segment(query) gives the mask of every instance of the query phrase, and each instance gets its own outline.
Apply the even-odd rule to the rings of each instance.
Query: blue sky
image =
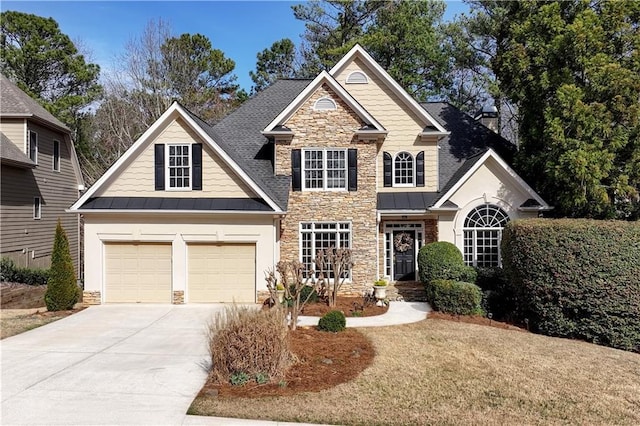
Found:
[[[140,35],[148,22],[159,18],[170,23],[173,31],[176,35],[184,33],[201,33],[210,39],[214,47],[219,49],[236,62],[235,73],[238,77],[238,83],[249,92],[251,85],[249,71],[255,68],[256,54],[282,38],[288,37],[298,44],[305,25],[293,17],[291,6],[302,1],[200,1],[188,2],[166,1],[141,1],[137,2],[117,1],[4,1],[0,3],[2,11],[15,10],[55,19],[63,32],[74,40],[80,40],[92,53],[92,61],[99,64],[103,70],[111,69],[114,55],[122,52],[127,41]],[[447,1],[446,20],[468,10],[468,6],[460,1]]]

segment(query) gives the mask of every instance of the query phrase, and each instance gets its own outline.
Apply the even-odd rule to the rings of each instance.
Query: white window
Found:
[[[170,189],[191,189],[191,177],[190,154],[190,145],[186,144],[179,145],[167,145],[168,155],[168,170],[167,177],[168,183],[167,187]]]
[[[33,131],[29,131],[29,157],[33,162],[37,164],[38,162],[38,137],[37,133]]]
[[[336,104],[332,99],[327,97],[324,97],[317,100],[314,106],[315,111],[316,110],[323,111],[336,110],[337,108]]]
[[[500,247],[503,229],[509,221],[509,218],[505,211],[496,205],[486,204],[475,208],[470,212],[465,221],[464,228],[464,258],[466,264],[479,267],[494,267],[501,266],[501,260]]]
[[[33,219],[37,220],[41,219],[41,201],[40,197],[34,197],[33,212]]]
[[[310,149],[303,151],[303,175],[304,189],[311,190],[342,190],[347,189],[347,159],[346,150],[342,149]]]
[[[396,155],[394,162],[394,186],[414,186],[414,172],[415,174],[414,160],[413,156],[407,152],[401,152]]]
[[[53,144],[53,157],[52,161],[53,161],[52,165],[53,171],[60,171],[60,142],[54,139]]]
[[[300,224],[300,258],[306,269],[307,270],[316,270],[315,262],[316,256],[319,250],[325,250],[331,248],[351,248],[351,223],[347,222],[304,222]],[[346,278],[350,278],[351,270],[345,272]],[[329,273],[329,277],[332,278],[332,271],[325,271]]]
[[[368,79],[365,73],[361,71],[354,71],[350,73],[346,79],[346,83],[349,84],[366,84],[368,83]]]

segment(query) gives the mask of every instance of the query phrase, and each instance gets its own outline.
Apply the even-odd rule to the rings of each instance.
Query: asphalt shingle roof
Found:
[[[237,109],[213,126],[208,124],[195,115],[191,114],[194,119],[202,128],[251,178],[283,211],[287,209],[290,176],[274,176],[273,146],[261,132],[275,117],[293,101],[298,94],[304,90],[311,80],[301,79],[285,79],[276,82],[244,103]]]
[[[91,198],[81,207],[84,209],[104,209],[133,210],[152,210],[219,211],[273,211],[263,200],[259,199],[229,198],[211,198],[139,197],[98,197]]]
[[[5,76],[0,73],[0,116],[10,115],[18,117],[34,117],[63,129],[69,131],[68,127],[56,118],[36,101],[19,88]]]
[[[8,139],[4,133],[0,132],[0,158],[3,163],[7,163],[22,167],[34,168],[37,165],[28,157],[13,143]]]

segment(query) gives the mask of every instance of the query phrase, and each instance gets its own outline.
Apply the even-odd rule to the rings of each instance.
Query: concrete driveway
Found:
[[[223,305],[104,305],[93,307],[40,328],[0,341],[1,361],[1,411],[0,424],[82,424],[183,424],[188,407],[205,381],[208,355],[206,345],[205,328],[208,318]]]

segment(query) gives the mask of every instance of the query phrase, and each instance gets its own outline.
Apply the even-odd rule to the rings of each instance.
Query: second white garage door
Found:
[[[106,293],[105,302],[110,303],[171,303],[172,259],[171,244],[139,243],[107,243],[105,247],[105,267]]]
[[[255,303],[255,260],[256,252],[254,244],[189,244],[188,249],[188,289],[187,293],[188,303],[215,303],[222,302]]]

